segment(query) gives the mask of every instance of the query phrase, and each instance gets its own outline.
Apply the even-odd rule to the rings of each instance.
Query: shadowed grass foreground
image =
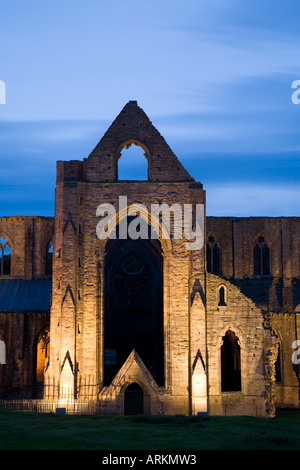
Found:
[[[200,417],[169,416],[154,417],[138,416],[128,417],[43,414],[0,410],[0,450],[7,450],[283,450],[300,450],[300,412],[280,412],[276,418],[270,419],[250,417]]]

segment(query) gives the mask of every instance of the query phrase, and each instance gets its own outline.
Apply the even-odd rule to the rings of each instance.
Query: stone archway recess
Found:
[[[133,382],[127,386],[124,392],[124,415],[130,415],[143,414],[144,410],[144,393],[142,388],[137,382]]]

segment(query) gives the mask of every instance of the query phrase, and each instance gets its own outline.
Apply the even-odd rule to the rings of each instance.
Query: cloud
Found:
[[[6,45],[6,53],[1,63],[8,90],[8,104],[1,110],[5,119],[104,119],[112,117],[130,99],[138,99],[152,115],[158,114],[199,111],[202,106],[223,108],[219,96],[226,95],[228,85],[235,84],[246,79],[266,78],[276,82],[279,76],[293,75],[293,79],[297,79],[298,68],[299,32],[295,18],[299,9],[295,2],[287,0],[282,7],[278,1],[271,2],[219,1],[164,1],[142,2],[132,1],[125,3],[120,1],[104,4],[89,0],[85,6],[75,3],[69,8],[70,1],[55,3],[55,9],[46,4],[33,14],[33,2],[26,3],[28,7],[17,10],[7,4],[6,11],[6,24],[1,27],[0,38]],[[16,26],[22,39],[21,43],[15,33]],[[68,16],[68,28],[64,21]]]
[[[0,38],[5,47],[0,69],[7,86],[7,104],[0,107],[1,176],[2,191],[10,181],[13,185],[5,189],[5,199],[14,212],[18,198],[21,207],[26,199],[27,208],[39,208],[39,201],[33,188],[41,191],[40,180],[51,186],[46,200],[52,201],[57,160],[81,159],[87,157],[127,101],[136,99],[190,173],[208,189],[208,207],[218,213],[224,203],[224,211],[231,207],[251,213],[262,208],[280,213],[284,208],[280,199],[288,201],[287,211],[296,210],[292,197],[295,185],[299,183],[299,108],[291,103],[291,83],[300,78],[297,58],[300,50],[299,22],[300,4],[292,0],[253,0],[249,3],[244,0],[191,0],[187,2],[172,0],[141,2],[137,0],[105,2],[90,0],[84,3],[54,0],[51,5],[45,2],[37,9],[34,0],[28,0],[27,5],[7,3]],[[273,208],[264,187],[268,187],[278,204]],[[242,189],[253,193],[250,206]],[[221,187],[226,197],[222,198]]]
[[[44,150],[37,148],[33,148],[34,147],[30,148],[24,148],[20,149],[25,153],[28,153],[32,155],[35,154],[39,155],[44,153]]]

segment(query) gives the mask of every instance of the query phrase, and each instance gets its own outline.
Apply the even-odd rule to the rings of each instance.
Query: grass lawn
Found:
[[[270,419],[250,417],[223,417],[219,416],[209,417],[185,417],[181,416],[167,417],[156,417],[136,416],[130,417],[45,414],[0,410],[0,450],[157,450],[283,450],[300,450],[300,411],[280,412],[276,418]]]

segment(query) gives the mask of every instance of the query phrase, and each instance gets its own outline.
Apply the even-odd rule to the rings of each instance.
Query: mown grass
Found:
[[[190,417],[178,416],[170,417],[164,416],[158,417],[136,416],[128,417],[45,414],[0,410],[0,450],[7,450],[284,450],[300,450],[300,412],[281,412],[276,418],[234,417],[223,417],[219,416],[209,417],[197,416]]]

